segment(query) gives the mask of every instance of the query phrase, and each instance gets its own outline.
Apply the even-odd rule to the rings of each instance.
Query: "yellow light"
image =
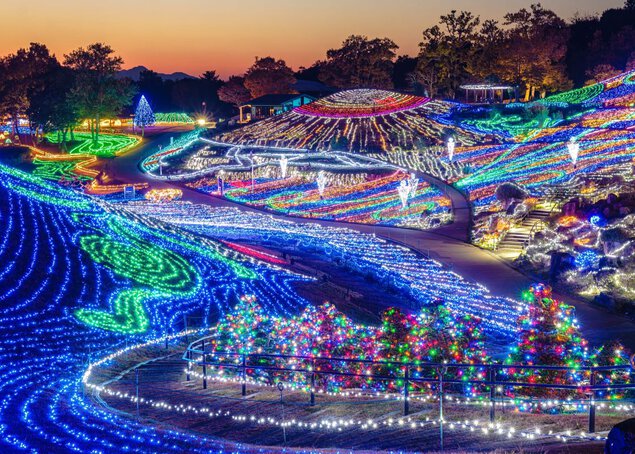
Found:
[[[200,118],[197,120],[197,124],[201,126],[204,126],[206,123],[206,119],[202,118]]]

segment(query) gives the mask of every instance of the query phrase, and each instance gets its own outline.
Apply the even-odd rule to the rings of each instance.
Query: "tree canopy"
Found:
[[[432,97],[436,92],[441,87],[451,98],[455,97],[460,84],[469,77],[470,66],[476,55],[477,28],[480,23],[480,19],[469,12],[465,11],[458,12],[454,10],[448,14],[440,17],[440,25],[436,25],[423,31],[423,40],[420,44],[419,64],[418,69]]]
[[[392,76],[394,62],[398,46],[391,40],[387,38],[378,38],[370,39],[366,36],[356,35],[350,35],[342,44],[340,48],[327,50],[327,60],[322,62],[319,74],[320,80],[328,85],[339,88],[373,88],[388,89],[393,88]]]
[[[504,24],[509,27],[506,33],[505,45],[499,61],[501,74],[504,79],[511,81],[520,86],[524,86],[526,90],[525,99],[532,99],[535,95],[536,91],[540,91],[543,96],[548,92],[570,89],[572,85],[567,77],[564,61],[566,55],[569,32],[565,22],[552,11],[544,8],[539,4],[532,4],[529,10],[524,8],[514,13],[506,13]]]
[[[12,120],[13,130],[17,132],[17,123],[19,115],[26,114],[34,94],[46,87],[46,81],[42,76],[56,66],[58,62],[45,45],[37,43],[31,43],[28,49],[21,48],[15,54],[11,54],[0,60],[0,116],[9,116]]]
[[[284,60],[268,57],[260,58],[256,57],[254,64],[246,71],[244,78],[244,86],[250,93],[253,98],[259,97],[268,94],[276,94],[293,93],[292,86],[296,81],[291,68],[289,68]]]
[[[130,105],[135,91],[133,86],[125,79],[116,79],[116,74],[121,68],[123,61],[121,57],[115,55],[111,47],[102,43],[95,43],[90,45],[85,49],[80,47],[69,54],[65,56],[65,65],[76,71],[77,75],[75,85],[70,95],[71,102],[75,105],[81,117],[89,120],[90,127],[93,140],[97,141],[99,136],[100,124],[101,119],[115,116],[120,113],[124,106]]]
[[[218,95],[221,100],[237,107],[247,102],[251,98],[251,94],[244,85],[244,78],[239,76],[231,76],[227,82],[218,90]]]

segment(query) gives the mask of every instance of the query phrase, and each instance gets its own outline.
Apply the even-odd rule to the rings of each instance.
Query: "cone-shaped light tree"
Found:
[[[144,135],[144,131],[147,126],[152,126],[155,122],[155,116],[147,100],[143,94],[138,103],[135,113],[134,122],[135,126],[141,128],[142,136]]]

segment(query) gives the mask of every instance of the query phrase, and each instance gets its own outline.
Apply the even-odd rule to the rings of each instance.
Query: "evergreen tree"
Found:
[[[511,368],[506,372],[521,380],[531,383],[560,384],[576,384],[583,378],[576,370],[582,366],[589,365],[588,342],[582,337],[573,308],[553,298],[551,288],[543,284],[534,284],[523,296],[529,303],[528,311],[518,318],[519,332],[519,340],[506,360],[506,364],[564,366],[572,369],[567,371],[516,369]],[[546,390],[541,388],[526,388],[524,394],[539,396],[548,394],[552,397],[563,397],[569,393],[565,391]]]
[[[145,127],[153,125],[155,122],[155,117],[153,112],[149,104],[144,95],[142,95],[138,103],[135,113],[134,122],[135,126],[140,127],[142,132],[142,137],[144,134]]]

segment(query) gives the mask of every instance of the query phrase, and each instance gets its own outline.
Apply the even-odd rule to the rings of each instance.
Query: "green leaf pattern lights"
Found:
[[[80,309],[76,311],[76,317],[80,320],[88,325],[102,328],[107,330],[130,334],[137,333],[144,333],[149,327],[150,321],[143,304],[147,299],[154,297],[163,297],[167,295],[143,289],[129,289],[116,294],[115,299],[112,305],[113,309],[113,313],[97,310]]]
[[[114,134],[100,134],[98,141],[93,141],[89,133],[79,132],[74,134],[75,141],[80,142],[69,150],[69,154],[84,154],[93,155],[106,158],[114,157],[123,153],[139,143],[140,138],[132,135]],[[46,137],[49,142],[54,143],[60,143],[56,134],[48,134]]]
[[[81,175],[77,175],[74,171],[78,161],[48,161],[35,158],[33,163],[36,167],[33,172],[33,174],[48,180],[57,181],[63,178],[69,180],[76,179],[80,181],[86,181],[92,179]]]
[[[194,124],[194,120],[186,113],[172,112],[167,113],[155,113],[155,122],[158,124]]]
[[[138,241],[127,243],[108,236],[94,235],[87,235],[80,238],[81,247],[90,255],[92,259],[112,269],[115,273],[128,278],[140,284],[168,293],[189,293],[196,285],[199,278],[196,270],[191,267],[183,257],[173,252],[161,248],[144,241]]]
[[[103,233],[86,235],[80,238],[81,248],[89,254],[94,261],[108,267],[116,274],[127,278],[142,286],[131,291],[126,290],[115,297],[112,314],[99,311],[78,310],[75,315],[85,323],[107,330],[129,333],[143,332],[148,328],[147,317],[143,305],[144,300],[155,298],[170,298],[175,299],[195,296],[202,287],[202,278],[199,272],[180,254],[167,247],[176,246],[210,259],[222,262],[229,267],[238,278],[247,279],[254,279],[258,277],[254,271],[224,256],[217,251],[189,243],[142,226],[137,226],[139,231],[152,236],[153,242],[142,239],[140,235],[119,219],[114,218],[107,221],[108,229],[113,235]]]

